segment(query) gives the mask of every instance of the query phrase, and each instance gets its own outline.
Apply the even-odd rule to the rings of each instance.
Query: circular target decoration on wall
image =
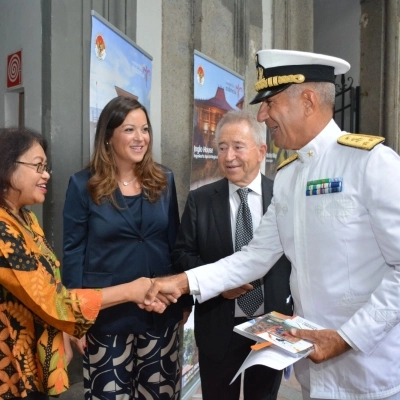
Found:
[[[22,84],[22,50],[19,51],[12,54],[8,55],[7,60],[7,88],[11,88],[19,86]]]

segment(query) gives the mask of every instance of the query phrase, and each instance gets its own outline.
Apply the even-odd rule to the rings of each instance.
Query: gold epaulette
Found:
[[[370,151],[377,145],[384,142],[385,138],[378,136],[369,135],[363,134],[346,134],[339,137],[337,141],[339,144],[347,146],[366,150]]]
[[[294,154],[285,160],[277,167],[277,171],[278,171],[285,166],[296,160],[298,158],[298,154],[296,153]]]

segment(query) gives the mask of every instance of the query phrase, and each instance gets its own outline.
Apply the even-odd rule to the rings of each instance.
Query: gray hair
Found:
[[[241,110],[242,111],[230,111],[224,115],[224,116],[219,122],[216,128],[216,143],[219,143],[220,132],[224,125],[230,124],[234,124],[243,122],[247,122],[251,130],[255,144],[258,146],[266,143],[266,128],[265,124],[258,122],[256,117],[252,114],[250,112]]]
[[[308,87],[312,89],[317,93],[319,100],[321,106],[333,109],[335,102],[335,85],[330,82],[308,82],[301,84],[293,84],[288,88],[285,91],[290,98],[298,97],[302,91]]]

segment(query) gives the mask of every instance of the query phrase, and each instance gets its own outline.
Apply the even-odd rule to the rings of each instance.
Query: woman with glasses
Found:
[[[46,154],[46,142],[42,136],[28,129],[22,128],[0,129],[0,148],[2,153],[0,159],[0,399],[15,399],[40,400],[47,399],[49,395],[57,395],[69,388],[66,367],[66,357],[62,331],[80,338],[94,323],[100,309],[125,302],[143,303],[145,294],[151,283],[150,279],[143,278],[124,284],[100,290],[88,289],[67,290],[62,284],[60,278],[60,264],[46,240],[34,214],[25,207],[44,202],[49,178]],[[157,301],[150,306],[139,305],[149,311],[164,312],[165,306]]]

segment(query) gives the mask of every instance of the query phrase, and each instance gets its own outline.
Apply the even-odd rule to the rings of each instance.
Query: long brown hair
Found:
[[[143,160],[135,165],[134,170],[139,182],[141,182],[144,194],[149,201],[154,203],[159,199],[163,191],[167,186],[167,181],[165,173],[153,160],[152,152],[153,136],[151,124],[148,115],[147,111],[143,105],[133,98],[120,96],[111,100],[104,108],[101,113],[97,124],[93,154],[89,165],[92,175],[87,184],[88,191],[94,202],[99,205],[102,201],[107,200],[111,202],[114,206],[117,206],[113,194],[117,187],[117,167],[114,160],[112,147],[108,144],[110,139],[113,135],[115,129],[121,125],[129,113],[134,110],[139,109],[145,113],[149,129],[150,139],[147,152],[145,154]]]

